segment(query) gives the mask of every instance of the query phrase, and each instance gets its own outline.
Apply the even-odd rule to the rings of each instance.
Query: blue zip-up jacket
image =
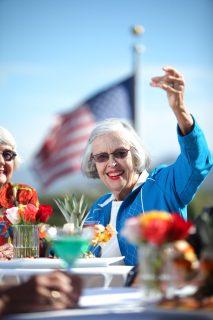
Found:
[[[162,165],[154,169],[149,175],[146,181],[134,190],[125,198],[120,207],[117,216],[116,227],[119,246],[122,256],[125,256],[124,262],[128,265],[137,265],[137,247],[131,244],[121,235],[121,231],[127,218],[139,215],[140,213],[152,210],[163,210],[172,213],[177,212],[185,219],[187,219],[187,206],[194,196],[197,190],[205,178],[212,167],[213,161],[210,153],[203,133],[194,120],[194,126],[191,132],[186,135],[182,135],[179,128],[177,130],[181,152],[174,164],[168,166]],[[112,194],[106,194],[97,200],[89,211],[86,221],[97,221],[105,226],[109,223],[110,219],[112,202]],[[98,250],[95,251],[97,255]]]

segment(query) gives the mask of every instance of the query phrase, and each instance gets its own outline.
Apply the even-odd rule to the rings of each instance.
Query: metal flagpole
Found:
[[[139,96],[139,93],[141,89],[140,86],[141,85],[140,80],[141,57],[141,53],[142,53],[144,48],[143,47],[138,41],[143,34],[144,32],[144,28],[140,25],[136,25],[131,28],[131,31],[135,39],[137,38],[137,41],[134,41],[132,48],[133,54],[133,65],[134,85],[134,98],[135,118],[135,128],[138,134],[141,133],[142,124],[142,120],[141,113],[142,115],[141,108],[142,108]]]

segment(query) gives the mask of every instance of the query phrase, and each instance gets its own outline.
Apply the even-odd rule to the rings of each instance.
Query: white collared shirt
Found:
[[[102,257],[117,257],[121,256],[121,254],[118,242],[117,235],[115,234],[111,240],[107,243],[102,245]],[[111,215],[109,225],[110,223],[115,230],[116,230],[117,213],[123,201],[115,201],[115,198],[113,194],[112,196],[103,203],[102,206],[105,205],[111,201],[112,201]],[[137,182],[134,187],[132,191],[134,190],[141,185],[141,184],[145,182],[148,176],[148,173],[145,169],[139,177]],[[121,261],[121,264],[123,264],[123,261]]]

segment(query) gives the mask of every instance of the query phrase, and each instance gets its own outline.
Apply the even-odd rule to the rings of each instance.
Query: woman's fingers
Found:
[[[182,86],[177,86],[177,84],[173,84],[169,83],[170,84],[163,84],[162,83],[161,88],[164,90],[169,93],[181,93],[183,91],[184,87],[185,86],[180,85]]]
[[[182,77],[180,77],[168,75],[167,77],[166,75],[166,80],[169,82],[178,82],[180,84],[184,85],[184,81]]]
[[[161,83],[161,88],[167,91],[168,89],[171,92],[182,92],[185,84],[183,79],[181,78],[177,78],[169,76],[170,77],[167,77],[166,81]]]
[[[179,74],[173,69],[169,69],[169,71],[163,76],[153,77],[151,80],[151,81],[150,85],[154,87],[158,87],[163,89],[169,92],[173,93],[182,92],[185,84],[184,80],[181,74]]]
[[[180,77],[181,75],[181,73],[174,68],[169,66],[166,66],[162,68],[165,72],[177,77]]]

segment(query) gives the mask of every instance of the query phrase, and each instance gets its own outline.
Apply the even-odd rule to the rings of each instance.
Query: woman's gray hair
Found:
[[[0,127],[0,145],[7,145],[11,147],[13,151],[17,153],[16,148],[16,143],[14,138],[12,134],[6,129],[2,127]],[[14,160],[14,169],[17,169],[21,161],[20,157],[17,155]]]
[[[148,153],[142,143],[141,139],[131,125],[127,122],[119,119],[112,118],[99,122],[93,130],[87,143],[84,153],[82,161],[81,168],[82,172],[88,177],[93,178],[99,178],[99,176],[94,161],[91,157],[92,153],[92,144],[95,139],[100,136],[108,133],[113,132],[126,131],[126,134],[124,134],[124,141],[130,143],[130,150],[132,155],[136,173],[137,172],[140,173],[145,169],[149,169],[150,163],[150,159]]]

